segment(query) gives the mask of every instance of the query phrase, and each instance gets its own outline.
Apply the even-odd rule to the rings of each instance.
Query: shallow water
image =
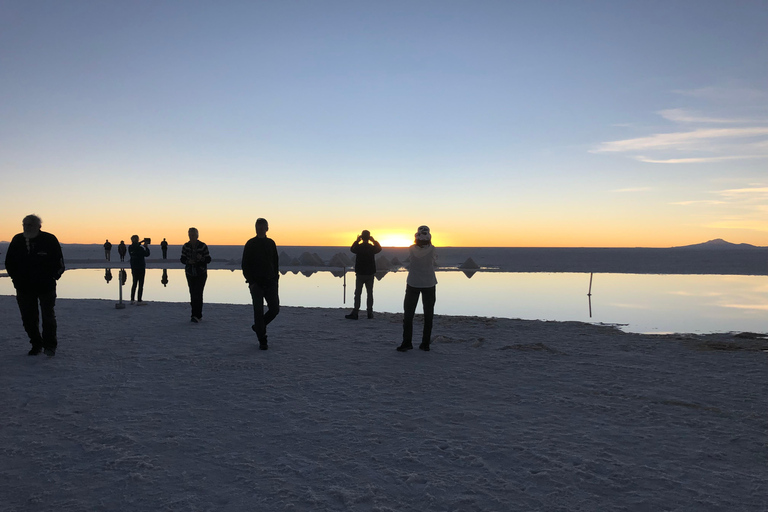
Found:
[[[477,272],[469,279],[462,271],[438,272],[436,314],[497,317],[620,324],[625,331],[649,333],[684,332],[697,333],[743,331],[768,332],[768,279],[764,276],[594,274],[591,293],[589,298],[590,273],[523,273]],[[309,275],[288,273],[280,278],[281,305],[312,307],[351,308],[355,277],[350,271],[344,279],[325,271]],[[67,271],[59,282],[58,295],[63,298],[94,298],[119,300],[118,269],[113,267],[111,283],[105,280],[105,270],[79,269]],[[250,294],[240,271],[210,270],[205,292],[205,301],[211,303],[250,304]],[[189,300],[183,269],[166,270],[167,282],[163,284],[163,269],[148,269],[144,293],[145,301],[185,302]],[[376,281],[374,291],[376,311],[401,312],[406,272],[391,272]],[[9,278],[1,278],[0,295],[14,294]],[[128,283],[123,288],[124,301],[129,299],[131,279],[128,269]]]

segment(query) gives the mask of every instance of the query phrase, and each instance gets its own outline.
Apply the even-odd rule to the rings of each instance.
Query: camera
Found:
[[[151,238],[144,238],[142,242],[142,243],[146,244],[150,244],[151,242]]]

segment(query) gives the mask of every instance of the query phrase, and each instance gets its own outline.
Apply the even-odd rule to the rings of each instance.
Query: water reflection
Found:
[[[112,274],[110,267],[105,270],[104,278],[107,284],[109,284],[113,277]]]
[[[518,273],[476,272],[469,275],[462,271],[438,272],[436,314],[595,322],[626,325],[625,329],[632,332],[687,332],[768,331],[768,279],[763,276],[596,274],[590,279],[590,274],[568,273]],[[324,271],[305,274],[291,271],[282,275],[280,281],[281,304],[289,306],[347,308],[346,273]],[[58,295],[63,298],[100,298],[117,300],[119,285],[108,280],[106,287],[100,270],[80,269],[67,271],[59,282]],[[210,270],[204,298],[209,303],[251,304],[248,289],[239,270]],[[189,297],[182,269],[148,269],[145,299],[151,301],[188,302]],[[407,272],[384,272],[377,273],[378,281],[374,290],[376,311],[401,312]],[[14,295],[11,279],[0,279],[0,295]],[[125,285],[127,274],[120,269],[120,278]]]

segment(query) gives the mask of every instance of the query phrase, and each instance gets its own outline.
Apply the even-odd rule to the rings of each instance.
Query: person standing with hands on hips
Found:
[[[199,240],[199,233],[196,228],[192,227],[188,229],[189,242],[185,243],[182,248],[180,262],[185,265],[185,273],[189,288],[191,303],[191,322],[197,323],[202,319],[203,299],[203,293],[207,277],[207,266],[211,261],[208,248],[206,244]]]
[[[278,283],[279,277],[279,258],[275,242],[266,236],[269,227],[266,219],[260,217],[255,224],[256,236],[246,242],[243,253],[241,267],[252,297],[254,317],[254,323],[251,328],[257,335],[260,350],[268,350],[266,327],[279,313]],[[266,315],[262,309],[266,300],[268,309]]]
[[[419,349],[426,351],[430,350],[431,335],[436,297],[436,286],[437,282],[435,271],[437,257],[435,248],[431,243],[431,234],[428,226],[420,226],[415,234],[415,244],[409,248],[410,263],[408,267],[407,283],[404,302],[403,333],[403,340],[401,345],[397,347],[397,351],[404,352],[412,349],[413,321],[420,294],[422,299],[424,315],[424,322],[422,340]]]
[[[373,294],[373,288],[376,269],[375,254],[378,254],[382,249],[379,242],[374,239],[368,230],[363,230],[349,250],[356,255],[355,266],[355,272],[356,278],[353,311],[344,317],[348,319],[357,320],[361,302],[362,289],[364,285],[367,293],[367,319],[373,319],[373,305],[374,301]]]

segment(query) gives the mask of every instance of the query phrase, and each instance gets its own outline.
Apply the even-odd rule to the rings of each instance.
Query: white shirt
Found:
[[[437,284],[435,269],[437,258],[435,247],[432,245],[421,247],[417,245],[412,245],[409,250],[410,254],[410,263],[408,266],[408,271],[407,284],[413,287],[420,288],[431,288]]]

